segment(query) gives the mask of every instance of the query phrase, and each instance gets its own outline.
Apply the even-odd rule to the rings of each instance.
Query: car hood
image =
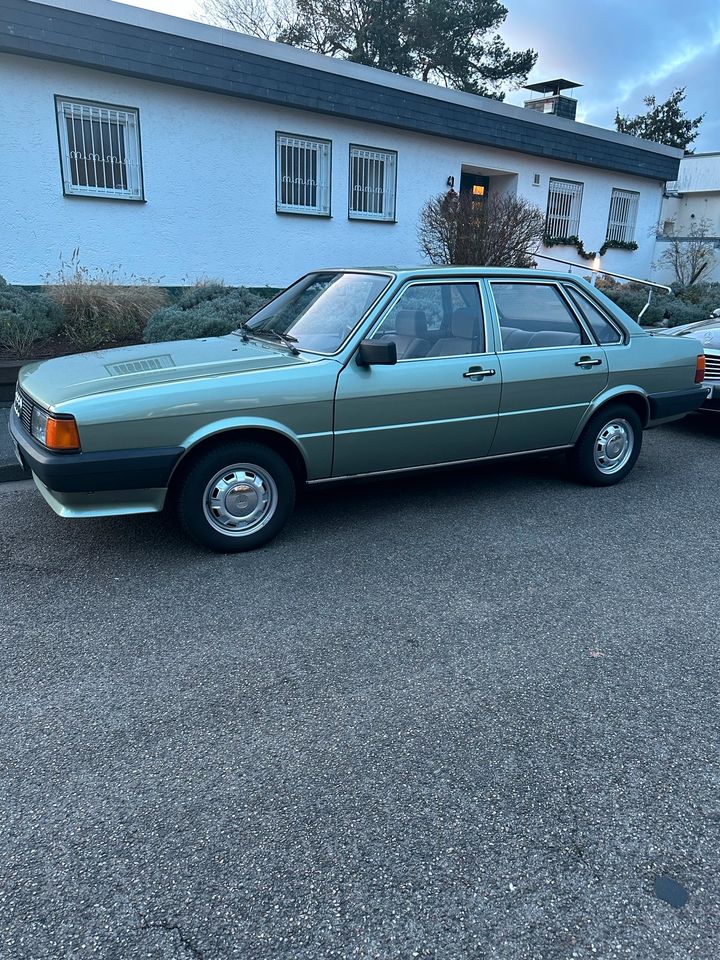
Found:
[[[666,332],[668,336],[685,337],[694,339],[700,342],[704,348],[720,350],[720,321],[716,317],[711,319],[692,323],[668,329]]]
[[[238,336],[233,334],[221,337],[147,344],[66,356],[28,364],[20,370],[19,384],[33,399],[48,408],[81,397],[166,382],[219,376],[231,373],[244,373],[304,364],[320,358],[312,355],[293,355],[284,347],[255,340],[245,342]]]

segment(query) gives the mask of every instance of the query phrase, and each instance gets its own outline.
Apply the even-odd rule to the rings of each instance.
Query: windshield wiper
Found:
[[[261,328],[260,329],[251,331],[255,336],[262,337],[274,338],[280,342],[289,349],[292,354],[299,355],[300,351],[293,345],[298,342],[296,338],[288,334],[284,334],[272,329],[265,330]]]

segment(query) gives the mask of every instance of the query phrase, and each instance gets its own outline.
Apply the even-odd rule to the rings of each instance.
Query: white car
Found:
[[[705,410],[720,412],[720,310],[715,310],[712,317],[706,320],[682,325],[663,331],[666,335],[680,337],[693,338],[701,343],[705,357],[705,375],[703,384],[709,391],[707,399],[700,409]]]

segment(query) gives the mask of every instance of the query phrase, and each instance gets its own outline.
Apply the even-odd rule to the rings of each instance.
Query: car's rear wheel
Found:
[[[292,512],[295,496],[295,484],[292,472],[285,460],[275,451],[265,445],[241,442],[228,443],[209,449],[192,464],[180,482],[176,495],[178,515],[182,528],[196,542],[218,552],[237,552],[250,550],[264,545],[279,533]]]
[[[568,456],[574,475],[581,482],[596,486],[606,486],[618,483],[632,470],[640,453],[642,442],[642,423],[637,413],[632,407],[622,404],[614,404],[604,408],[592,416],[586,425],[577,443]]]

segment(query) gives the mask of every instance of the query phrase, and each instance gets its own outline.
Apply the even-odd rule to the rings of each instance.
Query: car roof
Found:
[[[579,275],[566,272],[529,268],[517,268],[482,266],[475,266],[431,265],[424,264],[415,266],[401,266],[381,265],[325,268],[314,272],[333,272],[337,271],[366,273],[374,271],[393,274],[399,277],[448,276],[496,277],[567,280],[584,280]]]

